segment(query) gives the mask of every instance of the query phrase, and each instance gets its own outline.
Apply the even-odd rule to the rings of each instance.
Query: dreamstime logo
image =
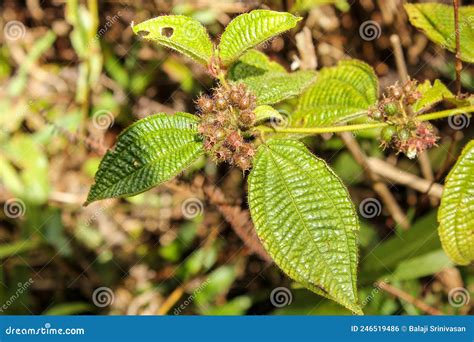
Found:
[[[362,217],[370,219],[380,215],[382,210],[382,206],[380,202],[377,199],[373,198],[367,198],[362,201],[361,202],[359,206],[359,210]]]
[[[102,308],[111,305],[114,301],[115,297],[113,292],[110,288],[106,287],[100,287],[96,289],[95,289],[92,295],[92,302],[98,307]]]
[[[363,40],[367,41],[371,41],[379,38],[381,34],[381,27],[376,21],[370,20],[367,21],[363,22],[359,28],[359,34]]]
[[[186,219],[191,219],[196,217],[202,214],[204,207],[202,201],[197,198],[187,198],[182,204],[181,208],[183,215]]]
[[[103,130],[105,130],[113,126],[114,122],[114,116],[110,111],[104,110],[99,110],[93,114],[93,119],[92,117],[93,125],[97,128]]]
[[[14,41],[16,40],[23,39],[26,33],[26,29],[23,23],[19,21],[13,20],[8,22],[7,22],[4,27],[4,35],[6,39]]]
[[[30,279],[27,282],[23,283],[19,282],[17,285],[17,289],[13,295],[7,299],[5,303],[1,306],[0,307],[0,312],[4,312],[5,311],[23,294],[34,282],[32,278],[28,278]]]
[[[468,127],[470,123],[470,118],[468,115],[464,114],[461,114],[457,115],[452,115],[448,117],[448,123],[451,128],[455,130],[460,130]]]
[[[466,289],[462,287],[457,287],[450,290],[450,291],[448,295],[448,301],[451,306],[458,308],[464,306],[468,304],[470,300],[470,295],[467,289]]]
[[[282,307],[290,305],[292,303],[293,297],[291,292],[288,288],[284,287],[278,287],[274,289],[273,289],[270,295],[270,301],[272,305],[278,308],[282,308]]]
[[[6,201],[4,205],[4,212],[6,216],[13,219],[21,217],[25,214],[26,210],[26,206],[24,202],[21,199],[17,198],[11,198]]]

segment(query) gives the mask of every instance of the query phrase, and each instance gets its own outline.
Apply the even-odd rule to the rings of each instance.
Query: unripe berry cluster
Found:
[[[390,124],[382,130],[381,135],[382,147],[392,146],[398,153],[402,152],[410,158],[414,158],[418,154],[427,149],[435,145],[438,138],[435,134],[432,126],[428,123],[419,122],[411,106],[422,97],[421,93],[417,89],[417,82],[414,80],[409,80],[403,85],[396,84],[389,87],[384,95],[383,99],[378,102],[377,106],[369,110],[369,116],[375,120]]]
[[[201,117],[201,122],[199,126],[199,131],[204,138],[204,146],[207,151],[216,162],[225,161],[244,170],[250,169],[252,159],[255,154],[255,149],[252,142],[246,139],[246,132],[255,124],[255,115],[256,99],[254,95],[249,92],[243,84],[238,84],[228,88],[221,86],[213,90],[212,96],[203,95],[197,99],[197,104]]]

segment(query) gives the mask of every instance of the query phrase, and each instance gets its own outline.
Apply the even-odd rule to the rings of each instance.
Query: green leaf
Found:
[[[243,83],[257,96],[257,105],[273,104],[277,103],[300,94],[313,83],[316,78],[316,73],[313,71],[298,71],[293,73],[272,72],[268,72],[259,76],[248,77],[239,81],[239,83]]]
[[[170,15],[168,16],[161,16],[136,25],[132,24],[132,28],[135,33],[146,39],[154,41],[169,48],[173,49],[185,55],[202,64],[209,65],[213,55],[213,45],[205,28],[201,23],[194,19],[186,16],[176,15]]]
[[[445,98],[450,98],[454,96],[450,90],[440,81],[436,79],[433,84],[428,80],[418,86],[417,89],[422,95],[422,98],[417,101],[412,107],[415,112],[431,108],[433,106],[437,103],[441,101]]]
[[[462,265],[466,265],[474,260],[474,152],[474,140],[471,140],[464,149],[455,165],[451,170],[446,179],[442,198],[438,213],[439,228],[438,229],[443,248],[448,256],[456,263]]]
[[[305,12],[310,10],[316,7],[324,5],[334,5],[341,11],[345,12],[349,10],[350,6],[347,0],[296,0],[293,6],[290,11],[291,13]]]
[[[440,242],[436,233],[436,214],[433,212],[417,220],[410,229],[396,234],[391,238],[379,244],[364,257],[362,265],[362,271],[371,281],[388,271],[394,270],[398,264],[407,259],[412,258],[431,252],[440,248]]]
[[[357,60],[348,60],[339,62],[338,66],[327,68],[323,68],[319,74],[316,83],[312,86],[301,96],[295,113],[292,120],[297,126],[317,126],[330,125],[336,122],[346,120],[360,114],[362,114],[371,106],[375,104],[378,98],[378,80],[372,68],[365,63]]]
[[[417,101],[412,107],[415,112],[425,111],[431,108],[436,104],[444,100],[449,102],[457,106],[468,106],[470,101],[457,99],[455,95],[440,81],[437,78],[432,85],[429,80],[427,80],[416,88],[422,94],[422,98]]]
[[[186,113],[177,113],[171,116],[162,113],[147,117],[128,127],[119,137],[115,149],[107,152],[100,165],[95,177],[95,182],[90,191],[86,204],[97,200],[114,197],[131,196],[147,190],[156,185],[172,178],[203,154],[202,143],[198,141],[197,125],[198,121],[197,117]]]
[[[228,78],[232,81],[234,81],[252,76],[258,76],[270,71],[279,72],[286,72],[285,68],[278,63],[270,60],[268,56],[261,52],[257,50],[250,50],[240,57],[238,61],[232,65],[228,72]]]
[[[258,235],[264,246],[279,267],[292,278],[314,292],[337,302],[356,313],[362,313],[358,303],[356,281],[357,259],[357,236],[359,228],[356,212],[345,187],[324,161],[312,155],[301,142],[290,140],[272,140],[259,147],[249,179],[249,202],[251,215]]]
[[[393,273],[384,278],[393,281],[411,280],[435,274],[452,265],[452,263],[441,248],[423,255],[404,260],[398,265]]]
[[[244,52],[256,46],[273,37],[294,27],[301,19],[289,13],[264,10],[255,10],[248,13],[240,15],[230,22],[222,35],[218,49],[221,62],[223,66],[228,66],[238,59]]]
[[[427,35],[429,39],[452,52],[455,52],[456,39],[455,37],[454,14],[454,10],[453,6],[437,3],[425,3],[421,4],[406,4],[404,5],[409,17],[411,24],[420,29]],[[461,59],[474,64],[474,27],[473,23],[474,13],[474,6],[461,6],[459,9],[459,23],[460,45]]]
[[[261,105],[263,106],[257,106],[254,111],[256,117],[256,121],[257,123],[266,121],[271,120],[275,122],[276,123],[285,121],[285,119],[279,111],[270,106],[266,105]]]

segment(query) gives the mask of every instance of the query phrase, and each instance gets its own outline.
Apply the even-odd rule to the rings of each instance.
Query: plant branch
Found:
[[[455,60],[456,82],[456,91],[459,98],[461,91],[461,77],[462,65],[460,47],[460,42],[459,19],[459,0],[453,0],[454,10],[454,15],[455,37]]]
[[[409,229],[409,222],[407,217],[398,204],[396,200],[385,183],[381,182],[380,179],[374,171],[368,162],[367,156],[365,155],[357,141],[350,133],[345,132],[340,135],[346,146],[356,161],[363,169],[367,177],[371,183],[373,189],[382,200],[385,207],[396,222],[404,229]]]
[[[360,124],[336,126],[318,127],[298,127],[276,128],[265,126],[257,126],[256,129],[265,132],[283,133],[300,134],[318,134],[329,133],[348,132],[385,127],[389,123],[370,123],[368,124]],[[452,115],[469,113],[474,112],[474,105],[470,106],[446,110],[417,116],[418,121],[426,121],[444,118]]]
[[[409,294],[404,291],[386,283],[382,281],[377,283],[377,286],[381,289],[390,294],[415,306],[419,309],[431,315],[443,315],[443,312],[436,308],[431,307],[423,301]]]

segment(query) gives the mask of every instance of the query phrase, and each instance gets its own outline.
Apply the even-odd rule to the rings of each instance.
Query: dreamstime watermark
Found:
[[[458,29],[459,27],[459,33],[461,33],[465,28],[469,29],[473,27],[474,25],[474,16],[469,16],[464,20],[460,21],[459,24]],[[446,38],[444,43],[440,44],[443,48],[448,49],[455,45],[456,36],[456,32],[453,30],[450,35]]]
[[[112,304],[113,304],[114,300],[115,300],[115,296],[113,292],[110,288],[104,286],[95,289],[92,295],[92,301],[96,306],[101,308],[106,307]]]
[[[208,286],[210,280],[206,280],[197,288],[178,306],[174,309],[173,313],[174,315],[178,315],[190,305],[195,299],[197,294],[201,292],[204,288]]]
[[[4,212],[7,217],[15,219],[21,217],[25,214],[26,210],[26,206],[24,202],[21,199],[17,198],[11,198],[6,201],[4,205]]]
[[[448,117],[448,125],[454,130],[461,130],[468,127],[470,123],[470,117],[466,114],[460,114],[456,115],[452,115]]]
[[[7,40],[14,41],[21,39],[23,39],[26,33],[26,29],[25,25],[21,22],[16,20],[11,20],[13,21],[8,21],[5,25],[3,31],[4,31],[4,35]]]
[[[107,15],[105,24],[99,28],[95,37],[96,40],[98,40],[103,36],[104,36],[109,29],[118,21],[121,16],[121,11],[119,11],[112,17],[108,16]]]
[[[270,295],[270,301],[272,305],[278,308],[281,308],[289,305],[292,303],[293,297],[292,293],[288,288],[284,287],[278,287],[274,289],[273,289]]]
[[[0,307],[0,312],[2,313],[5,311],[20,297],[34,282],[32,278],[29,278],[27,282],[23,283],[21,283],[21,282],[17,284],[18,287],[14,294],[7,299],[5,303],[1,306]]]
[[[192,219],[202,214],[204,209],[204,206],[202,201],[197,198],[192,197],[194,198],[189,198],[182,202],[181,209],[183,216],[187,219]]]
[[[94,127],[95,127],[101,130],[105,130],[108,129],[113,126],[115,119],[115,118],[112,112],[105,110],[99,110],[93,114],[92,120]]]
[[[384,280],[380,282],[376,282],[373,284],[373,288],[372,290],[365,298],[361,303],[361,306],[364,307],[373,300],[378,293],[382,290],[381,288],[381,284],[387,283],[387,280]]]
[[[359,28],[359,34],[362,39],[366,41],[371,41],[379,38],[381,34],[381,28],[379,24],[375,21],[371,20],[367,20],[362,23]]]
[[[43,327],[35,328],[27,328],[23,327],[21,328],[17,328],[10,326],[5,329],[5,334],[8,335],[85,335],[85,328],[53,328],[50,323],[45,323]]]
[[[363,200],[362,200],[360,204],[359,205],[359,211],[362,217],[369,219],[373,218],[380,215],[382,211],[382,206],[380,202],[377,199],[373,198],[367,198]]]
[[[470,302],[470,295],[467,289],[462,287],[457,287],[450,290],[448,296],[448,301],[450,305],[457,308],[462,307],[466,305]]]

